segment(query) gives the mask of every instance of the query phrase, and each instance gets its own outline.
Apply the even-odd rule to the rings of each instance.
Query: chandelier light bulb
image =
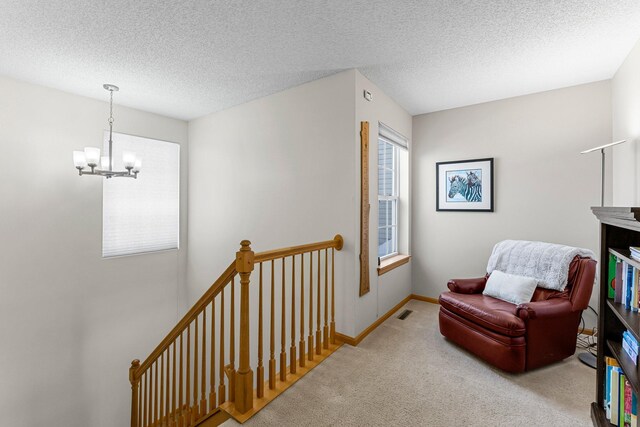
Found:
[[[97,166],[100,160],[100,149],[93,147],[85,147],[84,151],[86,158],[87,163],[90,167],[94,167]]]
[[[101,168],[104,170],[109,170],[110,162],[110,158],[107,156],[102,156],[101,159]]]
[[[124,151],[123,154],[123,162],[125,169],[129,170],[133,168],[136,162],[136,155],[134,152],[128,151]]]
[[[78,169],[82,170],[83,169],[87,166],[87,162],[85,154],[83,151],[73,151],[73,156],[74,166]]]

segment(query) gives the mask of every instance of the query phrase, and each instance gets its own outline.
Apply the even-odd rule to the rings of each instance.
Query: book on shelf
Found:
[[[635,312],[638,312],[638,281],[639,271],[637,268],[633,268],[633,274],[631,288],[631,310]]]
[[[626,278],[625,287],[624,304],[626,309],[631,309],[632,292],[634,271],[636,269],[632,265],[626,264],[627,268],[626,269]]]
[[[631,427],[631,418],[632,396],[632,391],[630,383],[625,378],[624,385],[624,402],[623,411],[624,415],[622,424],[626,427]]]
[[[629,247],[631,258],[637,260],[639,260],[640,262],[640,247],[629,246],[631,247]]]
[[[610,382],[610,417],[608,418],[613,425],[619,425],[619,409],[620,387],[619,389],[621,369],[615,365],[611,371],[611,377],[606,380]]]
[[[612,371],[615,367],[619,367],[617,361],[613,358],[609,357],[605,357],[606,370],[605,373],[606,377],[603,407],[604,407],[605,413],[607,419],[611,419],[611,397],[612,393],[611,388]]]
[[[613,299],[615,298],[616,277],[617,265],[618,261],[616,256],[612,254],[609,254],[608,275],[608,298]]]
[[[604,401],[605,417],[614,425],[620,427],[638,427],[637,396],[622,370],[615,359],[610,357],[605,357],[606,368],[605,373],[606,377],[605,386]]]
[[[634,364],[637,364],[638,356],[638,351],[639,347],[638,342],[634,336],[628,331],[624,331],[623,334],[622,346],[627,355],[630,357]]]
[[[617,284],[615,289],[614,302],[618,303],[622,303],[622,296],[623,280],[622,282],[624,264],[621,260],[617,260],[616,267],[616,276],[615,280]]]
[[[607,295],[610,296],[613,292],[613,299],[615,303],[621,304],[628,310],[639,312],[640,308],[640,269],[636,268],[624,260],[619,258],[610,253],[609,264],[609,274],[611,275],[615,269],[615,275],[609,278],[609,287]]]

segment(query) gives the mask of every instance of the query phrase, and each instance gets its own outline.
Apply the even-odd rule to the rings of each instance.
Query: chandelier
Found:
[[[135,152],[127,151],[123,151],[123,162],[125,171],[113,171],[113,146],[112,135],[114,118],[113,117],[113,92],[120,90],[117,86],[110,84],[104,84],[103,88],[110,92],[110,116],[108,120],[109,124],[109,148],[108,156],[100,156],[100,149],[93,147],[85,147],[83,151],[73,151],[73,157],[75,168],[79,170],[79,175],[94,175],[106,177],[108,179],[114,177],[123,177],[136,178],[141,169],[141,159],[136,157]],[[84,170],[88,166],[90,171]],[[97,167],[99,162],[100,168]]]

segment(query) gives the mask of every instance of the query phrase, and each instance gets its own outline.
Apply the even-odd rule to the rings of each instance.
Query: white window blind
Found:
[[[113,133],[113,148],[114,170],[124,170],[122,163],[122,151],[133,151],[142,161],[142,169],[137,179],[123,178],[103,179],[103,257],[127,255],[178,248],[179,242],[180,144],[123,134]],[[106,131],[104,148],[108,151],[108,131]]]

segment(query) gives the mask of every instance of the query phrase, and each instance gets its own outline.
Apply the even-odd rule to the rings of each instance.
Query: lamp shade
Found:
[[[133,172],[137,173],[140,172],[142,163],[140,158],[137,158],[134,165],[133,170]]]
[[[87,164],[90,166],[95,166],[99,163],[100,159],[100,150],[99,148],[91,147],[85,147],[84,151],[86,158]]]
[[[123,154],[123,163],[125,168],[128,169],[133,168],[135,164],[136,160],[136,156],[134,152],[128,151],[124,151]]]
[[[83,151],[73,151],[73,156],[74,166],[79,169],[83,169],[87,166],[87,162],[85,154]]]

